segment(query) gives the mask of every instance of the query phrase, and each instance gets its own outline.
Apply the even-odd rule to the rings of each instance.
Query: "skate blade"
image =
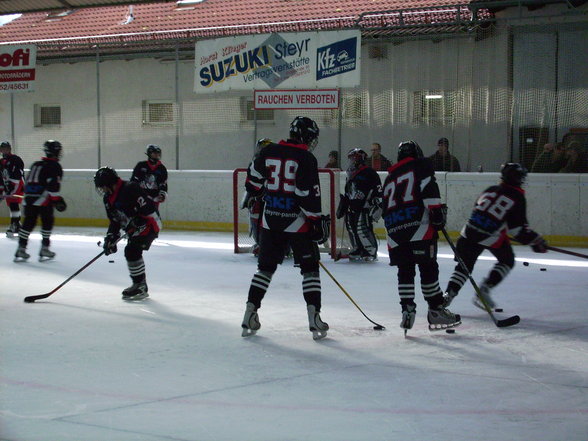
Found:
[[[15,257],[13,260],[13,262],[18,263],[27,262],[29,258]]]
[[[429,324],[429,330],[432,331],[437,331],[449,329],[454,328],[460,325],[463,322],[459,321],[451,324]]]
[[[149,297],[149,294],[145,293],[146,294],[141,294],[129,297],[127,297],[123,296],[122,299],[126,301],[139,301]]]
[[[53,260],[55,259],[54,255],[53,257],[41,256],[39,256],[38,260],[39,262],[43,262],[51,260]]]
[[[249,337],[255,335],[257,331],[246,327],[243,327],[242,333],[241,336],[244,337]]]
[[[311,331],[313,335],[313,340],[320,340],[326,337],[327,335],[327,331],[313,330],[311,328]]]

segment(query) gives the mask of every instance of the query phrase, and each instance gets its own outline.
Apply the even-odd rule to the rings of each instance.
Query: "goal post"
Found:
[[[336,220],[336,206],[340,189],[340,172],[321,168],[319,171],[319,178],[321,189],[321,209],[323,214],[329,214],[331,217],[331,223],[330,238],[325,244],[319,245],[320,253],[327,253],[333,258],[335,258],[342,245],[338,243],[337,232],[343,227],[342,222]],[[239,168],[234,170],[233,175],[233,219],[234,253],[247,253],[252,252],[255,242],[250,233],[250,226],[249,211],[245,208],[241,208],[241,204],[245,193],[245,182],[247,174],[247,168]]]

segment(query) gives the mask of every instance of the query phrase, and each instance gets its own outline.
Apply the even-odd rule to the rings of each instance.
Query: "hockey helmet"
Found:
[[[104,194],[103,188],[106,187],[111,188],[118,182],[119,178],[118,174],[113,168],[109,167],[102,167],[97,170],[94,176],[94,183],[97,190],[102,194]]]
[[[47,140],[43,145],[43,149],[47,158],[55,158],[59,159],[61,157],[62,151],[62,145],[59,141],[53,140]]]
[[[260,152],[263,148],[267,147],[268,145],[272,143],[271,139],[267,138],[262,138],[258,140],[256,144],[256,152]]]
[[[521,187],[523,184],[527,175],[527,171],[521,164],[517,163],[506,163],[501,166],[501,180],[505,183],[512,186]]]
[[[404,141],[399,144],[398,149],[398,153],[397,160],[400,161],[408,157],[417,158],[423,158],[424,156],[422,150],[418,144],[414,141]]]
[[[308,146],[310,151],[314,150],[318,142],[319,133],[319,129],[315,121],[307,117],[297,116],[292,122],[290,126],[290,136],[295,139],[301,141]]]
[[[0,149],[3,156],[7,156],[10,154],[11,150],[11,144],[7,141],[2,141],[0,144]]]
[[[157,145],[149,144],[151,145],[148,145],[146,150],[146,154],[151,161],[156,162],[160,160],[162,152],[161,153],[161,148]],[[157,154],[160,156],[156,158],[152,158],[153,154]]]
[[[348,152],[347,157],[349,158],[350,162],[356,165],[365,164],[365,163],[367,159],[367,153],[363,150],[359,148],[353,148]]]

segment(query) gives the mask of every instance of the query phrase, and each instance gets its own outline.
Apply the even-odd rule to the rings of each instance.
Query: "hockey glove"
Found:
[[[165,201],[167,196],[167,193],[164,191],[160,191],[159,193],[156,201],[161,203]]]
[[[348,197],[342,194],[341,193],[340,198],[339,205],[337,209],[336,214],[337,219],[339,219],[343,218],[346,214],[348,210],[349,206],[349,201]]]
[[[135,237],[140,235],[147,227],[147,223],[146,219],[140,217],[136,217],[131,220],[127,226],[126,231],[129,237]]]
[[[113,254],[117,252],[117,243],[119,239],[119,235],[112,233],[108,233],[104,239],[103,248],[106,256],[107,255]]]
[[[59,197],[59,199],[55,200],[53,203],[54,208],[59,212],[63,212],[67,209],[67,205],[65,201],[62,197]]]
[[[548,251],[547,247],[548,245],[541,235],[538,235],[529,245],[531,246],[533,251],[537,253],[545,253]]]
[[[447,207],[444,203],[441,206],[430,209],[429,214],[431,226],[436,230],[440,230],[444,228],[446,224],[447,216]]]
[[[310,236],[313,241],[319,244],[323,244],[329,239],[330,233],[330,229],[331,219],[329,215],[322,215],[319,219],[313,220],[311,224]]]

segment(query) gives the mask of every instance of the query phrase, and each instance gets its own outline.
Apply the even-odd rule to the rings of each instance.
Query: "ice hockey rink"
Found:
[[[119,294],[130,282],[121,246],[115,256],[104,256],[50,297],[31,304],[22,302],[25,296],[48,293],[101,251],[96,243],[103,238],[104,229],[58,228],[52,238],[56,260],[39,263],[36,258],[40,244],[38,229],[31,237],[29,263],[12,263],[16,240],[0,237],[1,264],[0,315],[0,439],[4,441],[166,441],[301,441],[482,440],[584,441],[588,439],[588,260],[552,252],[534,255],[528,247],[516,247],[517,266],[494,294],[503,311],[498,318],[519,314],[522,322],[510,328],[497,328],[487,314],[471,305],[472,287],[468,283],[450,309],[461,314],[463,323],[454,334],[428,331],[425,301],[417,294],[417,321],[406,339],[401,330],[395,268],[388,267],[385,243],[381,242],[379,261],[371,264],[354,264],[323,257],[323,263],[371,319],[387,328],[377,332],[326,273],[322,272],[323,303],[322,316],[331,326],[327,339],[314,342],[308,327],[299,271],[289,259],[278,269],[260,312],[261,328],[256,337],[241,338],[241,324],[248,288],[257,263],[251,255],[234,254],[231,234],[164,231],[145,256],[151,298],[141,302],[125,303]],[[441,241],[439,261],[441,286],[445,285],[454,266],[450,247]],[[493,263],[485,253],[473,272],[479,282]],[[587,255],[588,249],[569,248]]]

